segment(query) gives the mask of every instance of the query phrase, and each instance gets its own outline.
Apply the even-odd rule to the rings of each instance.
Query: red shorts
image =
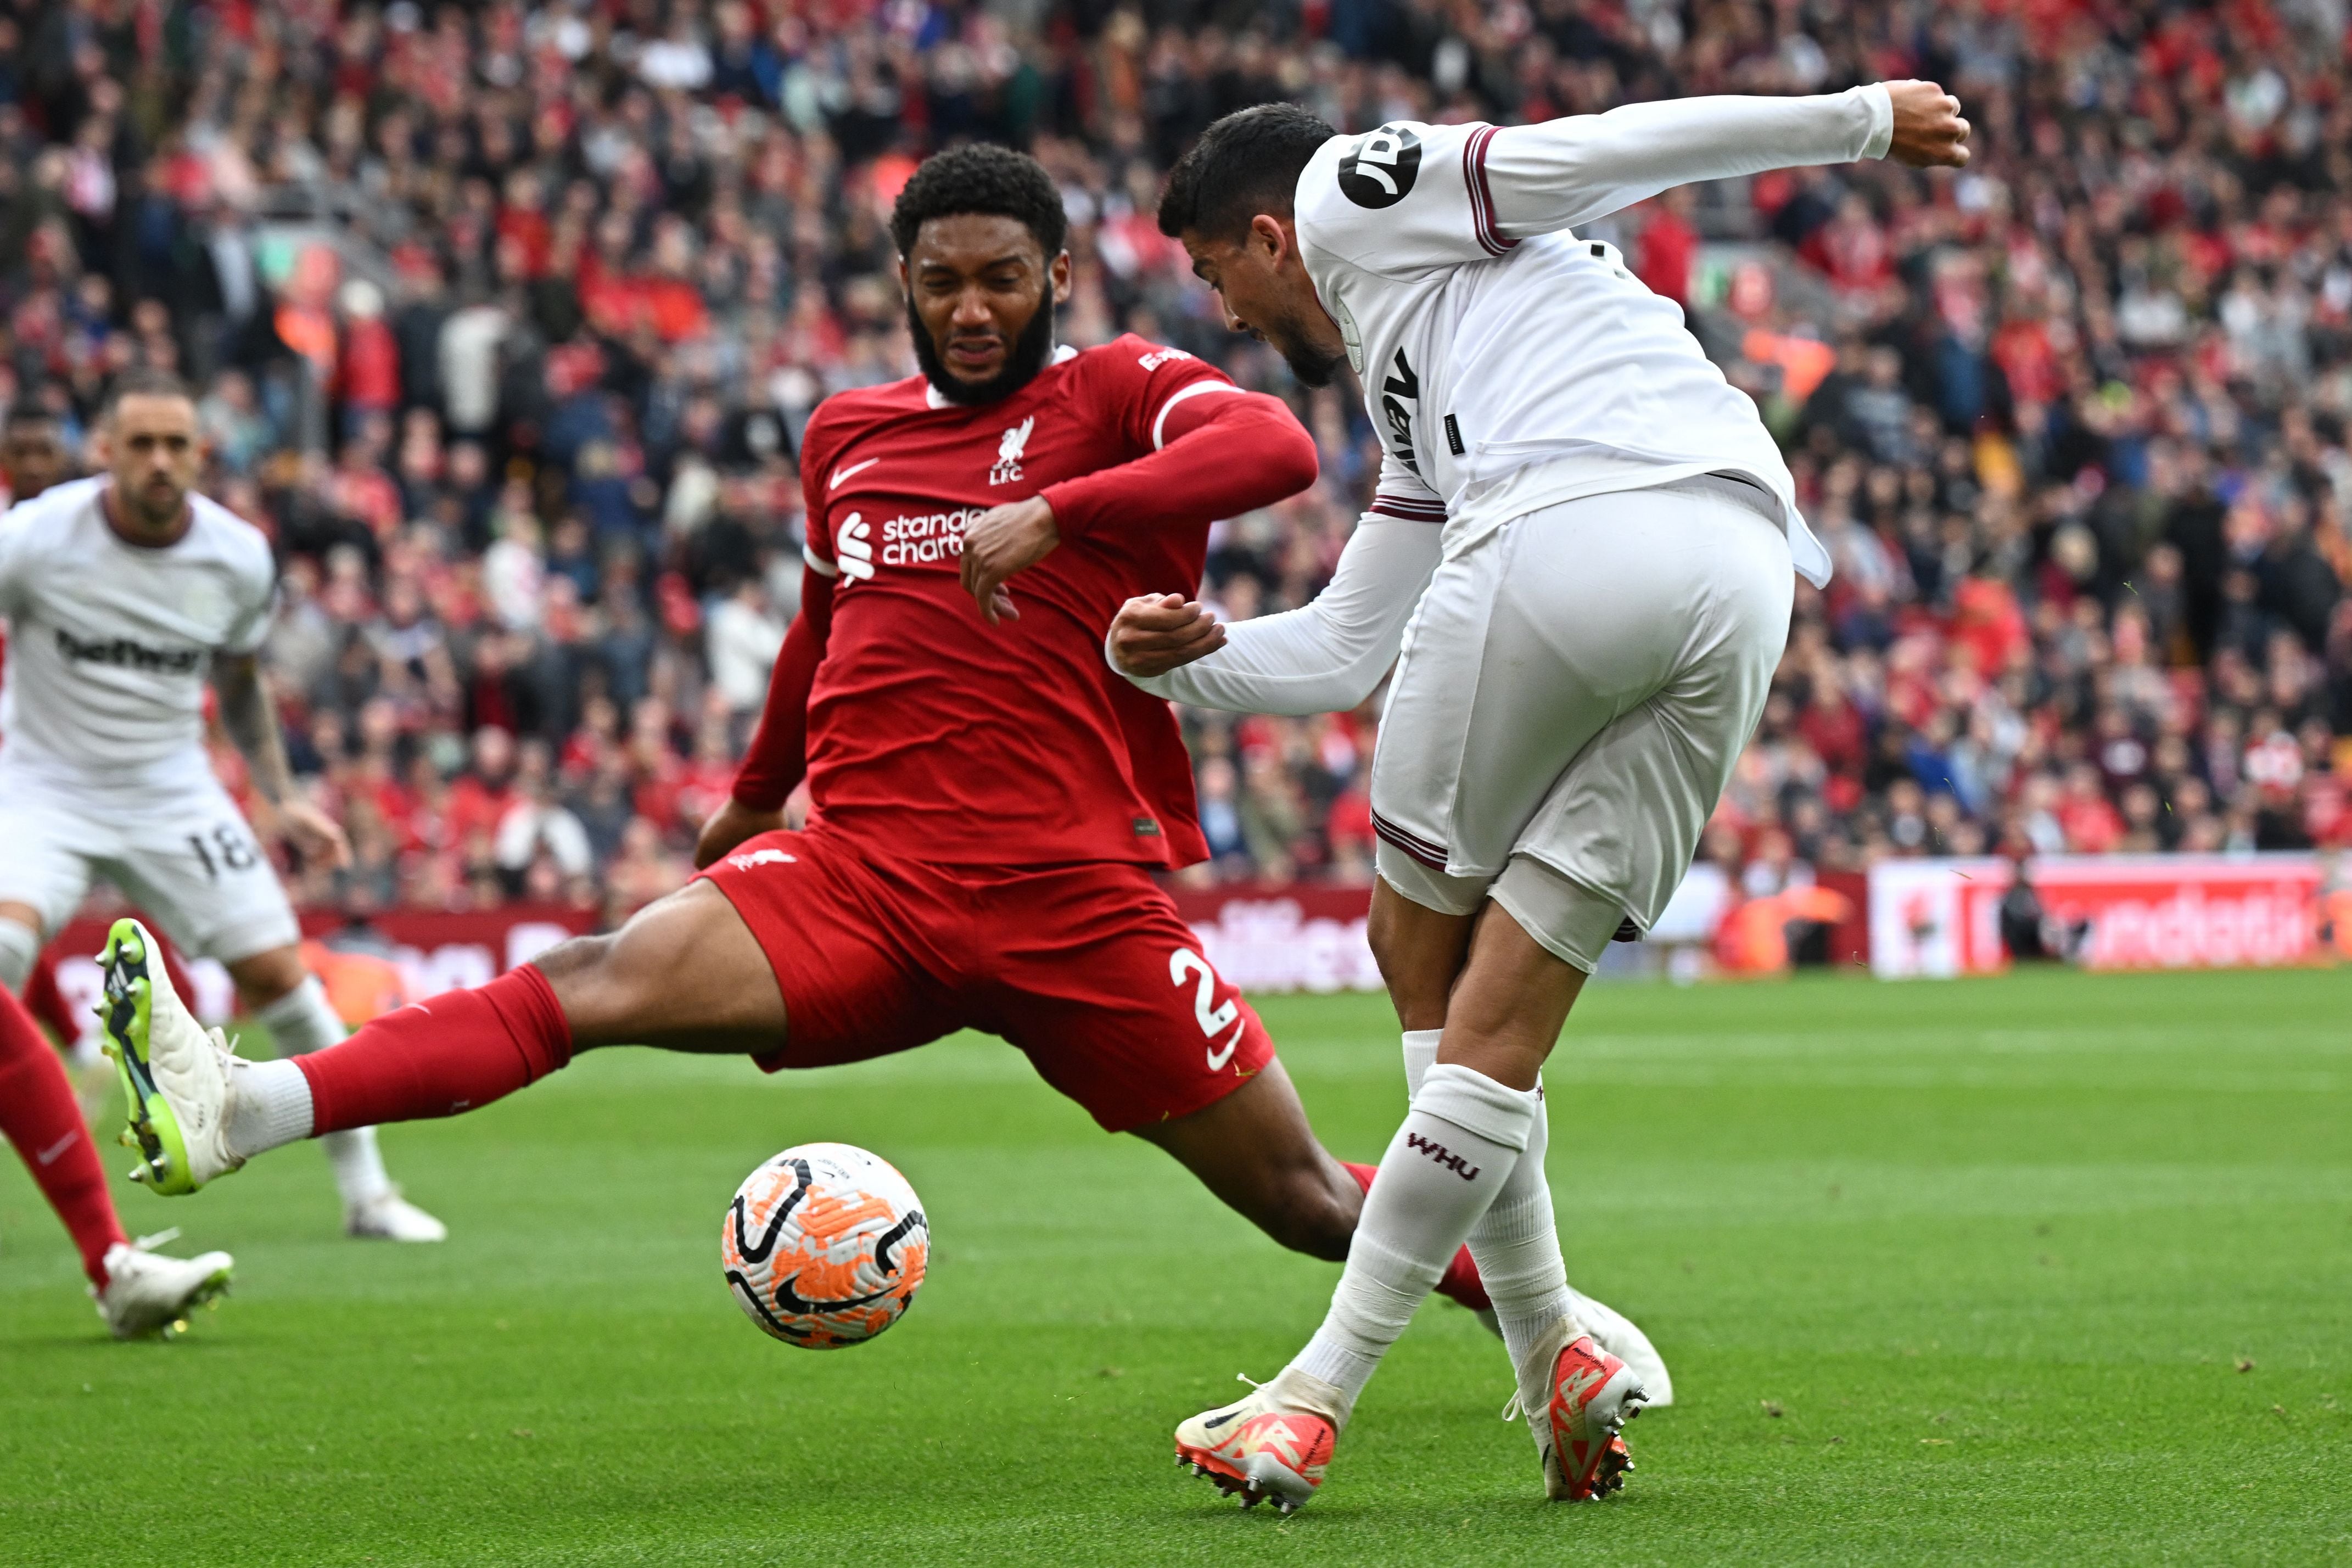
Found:
[[[788,1040],[781,1051],[757,1058],[767,1071],[836,1065],[907,1050],[967,1027],[999,1036],[1025,1052],[1042,1077],[1114,1132],[1186,1114],[1223,1098],[1273,1059],[1273,1044],[1254,1010],[1209,964],[1171,900],[1141,867],[1109,862],[1013,869],[929,865],[894,859],[822,828],[756,836],[702,874],[730,899],[766,952],[785,1005]]]

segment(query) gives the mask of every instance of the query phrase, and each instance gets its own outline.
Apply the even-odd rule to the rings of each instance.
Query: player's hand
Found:
[[[1960,102],[1935,82],[1907,80],[1885,83],[1893,107],[1893,132],[1887,157],[1913,167],[1964,167],[1969,160],[1969,122],[1960,115]]]
[[[1142,678],[1158,676],[1216,651],[1226,644],[1225,628],[1204,605],[1175,593],[1131,598],[1120,608],[1110,627],[1108,645],[1115,667],[1128,676]]]
[[[974,597],[983,619],[992,626],[1020,616],[1003,585],[1008,579],[1044,558],[1058,544],[1058,531],[1050,505],[1041,496],[992,508],[965,529],[960,566],[962,587]]]
[[[756,811],[730,797],[711,815],[701,828],[695,849],[694,863],[697,869],[706,869],[748,838],[767,832],[780,830],[786,826],[782,811]]]
[[[279,833],[308,858],[322,857],[332,868],[343,868],[352,863],[352,851],[344,830],[331,816],[305,799],[289,797],[277,805],[275,814]]]

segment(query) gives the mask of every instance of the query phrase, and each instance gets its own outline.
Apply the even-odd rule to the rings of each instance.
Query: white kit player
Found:
[[[215,688],[220,722],[240,749],[281,830],[306,853],[349,858],[341,828],[295,791],[257,651],[268,628],[275,583],[270,546],[260,531],[192,489],[204,458],[194,401],[176,379],[131,372],[111,391],[100,429],[110,473],[55,486],[0,516],[0,610],[9,626],[0,728],[0,981],[20,991],[47,938],[75,912],[94,878],[104,878],[146,910],[184,952],[221,961],[235,982],[240,1004],[289,1055],[318,1050],[344,1037],[342,1024],[299,957],[299,925],[272,868],[235,803],[215,779],[202,742],[205,682]],[[403,1199],[387,1177],[371,1129],[324,1139],[352,1236],[435,1242],[446,1236],[441,1222]]]
[[[1351,363],[1387,453],[1376,494],[1322,595],[1304,609],[1227,627],[1177,594],[1130,601],[1108,640],[1113,665],[1154,692],[1194,705],[1294,714],[1350,708],[1367,698],[1400,651],[1370,783],[1379,857],[1370,936],[1402,1023],[1411,1108],[1380,1166],[1327,1321],[1276,1380],[1178,1427],[1178,1456],[1244,1499],[1295,1507],[1311,1496],[1361,1389],[1455,1248],[1466,1240],[1496,1308],[1551,1498],[1584,1500],[1615,1489],[1630,1464],[1618,1428],[1656,1395],[1571,1316],[1543,1161],[1549,1134],[1539,1072],[1587,976],[1613,936],[1644,932],[1674,891],[1760,709],[1787,635],[1794,571],[1822,584],[1830,562],[1799,516],[1790,476],[1752,405],[1706,359],[1674,305],[1648,292],[1612,248],[1569,231],[1679,184],[1889,154],[1916,166],[1964,164],[1968,125],[1936,85],[1903,81],[1806,99],[1694,99],[1515,128],[1396,122],[1351,137],[1288,105],[1250,109],[1215,122],[1173,172],[1159,218],[1222,299],[1231,326],[1264,338],[1312,385]],[[1631,1129],[1575,1126],[1578,1154],[1606,1158]]]

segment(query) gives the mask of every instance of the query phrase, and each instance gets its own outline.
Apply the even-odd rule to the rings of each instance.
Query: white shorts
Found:
[[[299,924],[276,873],[235,802],[209,775],[173,795],[156,797],[71,796],[52,782],[0,774],[0,900],[27,904],[39,912],[44,934],[53,935],[71,918],[97,878],[111,883],[185,953],[230,963],[299,941]]]
[[[1759,716],[1787,637],[1794,585],[1789,545],[1763,492],[1729,479],[1706,478],[1569,501],[1520,517],[1437,569],[1414,616],[1382,721],[1370,784],[1380,875],[1401,895],[1441,912],[1467,914],[1490,894],[1555,955],[1589,973],[1623,921],[1645,933],[1686,873],[1703,830]]]

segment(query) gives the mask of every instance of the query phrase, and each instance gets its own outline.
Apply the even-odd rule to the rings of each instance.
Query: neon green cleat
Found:
[[[127,918],[115,921],[98,960],[104,974],[105,1005],[101,1015],[106,1053],[115,1059],[126,1098],[130,1125],[124,1142],[136,1144],[143,1159],[130,1175],[163,1194],[186,1194],[244,1163],[225,1141],[229,1075],[236,1060],[219,1030],[205,1030],[182,1004],[159,965],[149,966],[154,941],[139,921]]]

